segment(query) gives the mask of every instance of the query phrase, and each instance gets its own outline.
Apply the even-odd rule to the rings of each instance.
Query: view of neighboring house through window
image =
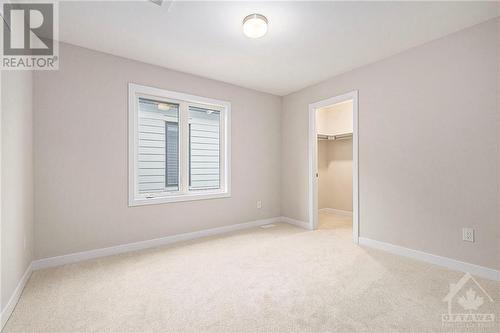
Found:
[[[228,130],[230,106],[228,102],[221,101],[132,84],[129,84],[129,112],[130,128],[129,135],[130,165],[129,204],[132,205],[201,199],[229,196],[229,184],[230,166],[227,148],[229,144]]]
[[[139,126],[138,165],[138,177],[139,193],[146,193],[170,191],[179,191],[179,104],[164,103],[146,99],[140,97],[139,102]]]
[[[220,112],[208,109],[189,106],[189,149],[190,155],[189,189],[216,189],[220,187]]]

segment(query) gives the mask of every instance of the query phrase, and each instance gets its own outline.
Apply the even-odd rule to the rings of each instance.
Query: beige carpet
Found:
[[[4,329],[5,333],[16,332],[327,332],[375,332],[486,331],[499,332],[500,283],[479,279],[478,281],[497,302],[491,304],[485,299],[484,311],[495,311],[496,327],[476,328],[442,327],[441,314],[447,313],[447,306],[442,300],[448,292],[449,284],[457,282],[464,274],[352,244],[350,219],[321,214],[320,231],[306,231],[283,223],[267,229],[259,228],[135,253],[110,257],[34,272],[13,314]]]

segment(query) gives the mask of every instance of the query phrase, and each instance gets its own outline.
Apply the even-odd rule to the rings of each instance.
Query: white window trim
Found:
[[[129,83],[128,123],[129,155],[128,161],[129,167],[129,182],[128,186],[129,196],[129,206],[134,206],[209,199],[226,198],[231,196],[231,148],[230,144],[231,134],[231,106],[230,102],[161,89],[152,87]],[[137,161],[138,143],[138,96],[156,99],[163,99],[181,104],[179,111],[179,136],[180,140],[179,153],[179,192],[171,193],[157,193],[152,197],[147,197],[143,194],[139,194],[137,190],[137,173],[138,165]],[[187,141],[182,137],[187,135],[184,124],[188,121],[186,112],[181,112],[182,104],[187,102],[200,104],[202,106],[209,106],[221,111],[221,137],[220,154],[222,158],[221,169],[221,188],[216,190],[188,191],[188,168],[186,154],[188,149],[182,145]]]

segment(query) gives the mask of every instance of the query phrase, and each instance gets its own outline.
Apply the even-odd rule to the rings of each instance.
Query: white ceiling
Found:
[[[285,95],[349,70],[390,56],[410,48],[500,15],[500,4],[491,2],[282,2],[185,2],[176,0],[172,3],[165,1],[162,8],[149,2],[92,2],[84,1],[62,2],[60,6],[60,39],[69,43],[141,61],[278,95]],[[269,24],[268,35],[256,40],[246,38],[242,33],[241,21],[247,15],[255,12],[268,16]]]

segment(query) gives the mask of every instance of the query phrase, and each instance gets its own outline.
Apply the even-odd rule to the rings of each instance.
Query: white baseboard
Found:
[[[276,223],[281,221],[280,217],[258,220],[215,228],[180,234],[149,240],[131,243],[110,247],[86,251],[48,258],[40,259],[33,262],[33,270],[59,266],[86,260],[96,258],[118,254],[170,244],[183,241],[220,234],[255,227],[272,223]]]
[[[319,212],[324,213],[339,215],[346,216],[351,216],[353,215],[352,211],[340,210],[341,209],[327,208],[323,208],[319,209]]]
[[[311,230],[310,224],[306,222],[294,219],[284,216],[281,217],[281,222],[287,223],[304,229]]]
[[[14,309],[18,302],[24,288],[31,275],[32,271],[32,262],[26,270],[18,284],[5,307],[0,313],[0,332],[7,322]]]
[[[396,245],[366,238],[360,236],[359,240],[359,244],[385,251],[395,254],[415,259],[429,263],[445,267],[451,269],[464,272],[468,272],[473,275],[496,281],[500,281],[500,271],[494,269],[481,266],[465,262],[420,251],[411,249]]]

